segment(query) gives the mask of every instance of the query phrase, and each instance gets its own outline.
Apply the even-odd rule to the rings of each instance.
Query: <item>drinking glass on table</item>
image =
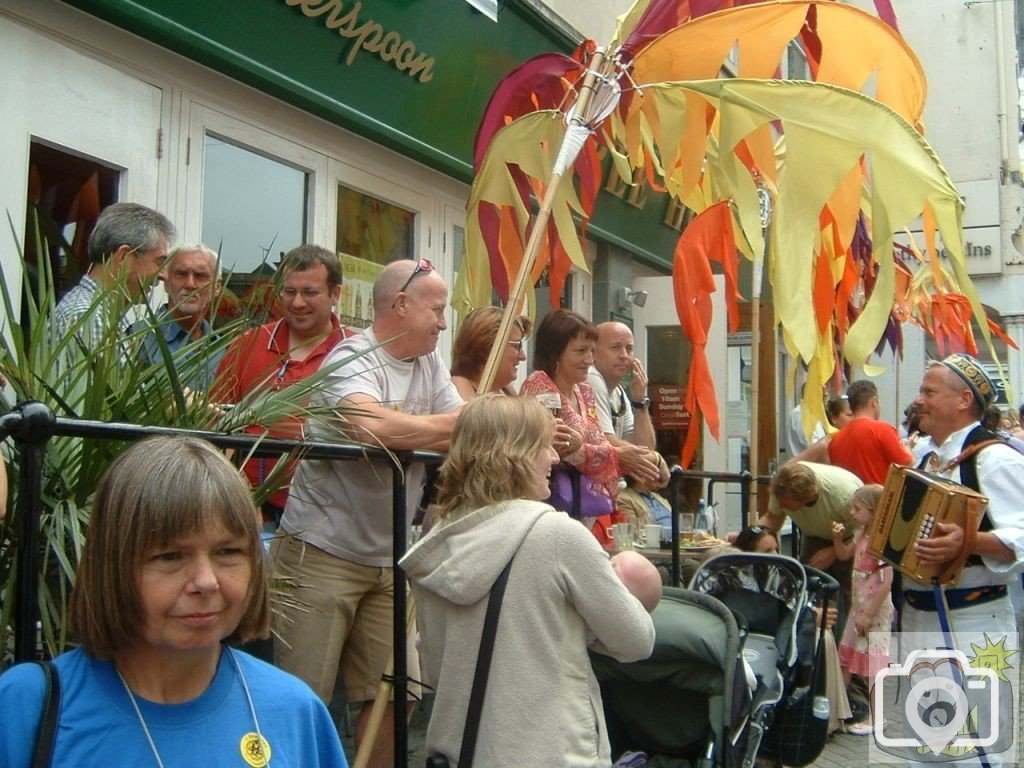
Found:
[[[695,515],[691,512],[683,512],[679,514],[679,527],[680,537],[684,539],[688,539],[692,540],[694,532]]]
[[[632,526],[628,523],[618,523],[611,526],[611,530],[614,546],[619,552],[633,550],[633,533]]]

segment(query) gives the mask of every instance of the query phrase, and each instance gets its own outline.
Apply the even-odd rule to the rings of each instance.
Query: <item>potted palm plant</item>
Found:
[[[57,302],[48,260],[43,259],[33,280],[24,279],[21,317],[13,311],[12,288],[0,272],[4,315],[0,317],[0,373],[7,382],[6,400],[0,396],[0,414],[9,410],[12,403],[34,400],[45,404],[59,417],[149,426],[169,426],[232,433],[250,424],[268,425],[291,416],[309,417],[309,395],[332,370],[326,369],[289,387],[253,395],[228,412],[209,402],[205,393],[190,393],[182,382],[189,380],[191,366],[204,365],[208,357],[219,355],[254,319],[250,313],[219,322],[201,354],[181,360],[164,346],[159,359],[152,363],[137,351],[156,318],[146,307],[128,307],[122,285],[101,294],[80,321],[83,326],[90,324],[98,312],[111,319],[106,332],[87,349],[82,349],[74,334],[55,339],[51,319]],[[41,534],[42,545],[39,601],[43,645],[49,654],[57,654],[68,645],[65,619],[68,600],[84,538],[92,498],[100,476],[124,446],[124,441],[56,436],[49,441],[43,458]],[[0,523],[0,632],[10,627],[17,584],[18,519],[17,446],[8,442],[3,447],[12,465],[8,514]],[[282,473],[272,473],[254,493],[257,505],[280,486]],[[134,333],[125,335],[123,318],[130,310],[143,319]],[[210,317],[219,317],[215,305]]]

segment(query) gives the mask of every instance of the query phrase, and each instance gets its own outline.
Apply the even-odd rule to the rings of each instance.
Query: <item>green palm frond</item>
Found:
[[[7,381],[10,401],[40,400],[61,417],[152,426],[165,426],[235,433],[252,424],[268,426],[282,420],[340,413],[338,409],[310,407],[311,397],[343,362],[322,369],[308,378],[277,390],[252,393],[230,411],[218,409],[205,392],[188,392],[184,384],[201,365],[223,354],[229,344],[252,324],[246,317],[219,323],[194,359],[184,360],[187,351],[172,352],[158,332],[159,359],[150,361],[141,351],[143,340],[157,324],[157,315],[146,307],[135,308],[136,329],[128,333],[125,318],[130,303],[123,284],[101,293],[66,337],[56,338],[52,330],[56,297],[49,259],[42,259],[32,281],[23,259],[22,312],[18,312],[5,274],[0,270],[0,296],[4,300],[0,322],[0,372]],[[101,475],[125,446],[125,441],[57,436],[51,439],[44,454],[42,500],[40,605],[43,640],[49,654],[63,650],[68,642],[65,619],[69,596],[83,544],[92,499]],[[0,628],[10,626],[16,587],[18,446],[13,444],[9,515],[0,522]],[[279,467],[253,495],[258,504],[283,486],[286,462],[278,462]],[[89,335],[97,317],[105,318],[98,339]],[[37,253],[47,253],[37,229]],[[8,401],[0,397],[0,414],[10,409]]]

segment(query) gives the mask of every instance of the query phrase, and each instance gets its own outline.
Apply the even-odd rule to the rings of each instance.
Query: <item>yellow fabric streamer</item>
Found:
[[[700,94],[718,110],[721,129],[715,197],[735,199],[743,229],[756,255],[761,239],[754,182],[733,151],[742,139],[769,122],[779,121],[786,140],[786,163],[778,167],[778,188],[773,225],[777,247],[773,249],[771,271],[777,315],[802,360],[814,359],[818,343],[811,302],[813,260],[819,236],[819,213],[840,186],[845,190],[852,170],[866,154],[871,171],[868,199],[875,253],[891,254],[893,229],[905,227],[930,206],[949,253],[951,266],[978,316],[982,316],[979,302],[966,274],[961,235],[962,204],[954,186],[929,145],[911,125],[879,102],[847,89],[820,83],[731,79],[649,85],[639,110],[679,108],[690,100],[651,98],[662,89],[678,89]],[[880,258],[877,286],[846,338],[843,355],[856,366],[863,366],[883,333],[892,305],[894,283],[892,259]],[[856,213],[848,203],[834,212],[842,232],[852,232]],[[682,144],[680,151],[704,153],[704,147]]]

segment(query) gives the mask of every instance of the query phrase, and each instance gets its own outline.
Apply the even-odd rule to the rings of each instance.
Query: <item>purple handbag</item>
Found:
[[[557,509],[566,512],[575,519],[601,516],[611,514],[614,510],[612,499],[594,487],[591,477],[582,473],[572,465],[563,462],[552,468],[550,480],[551,494],[547,502]]]

